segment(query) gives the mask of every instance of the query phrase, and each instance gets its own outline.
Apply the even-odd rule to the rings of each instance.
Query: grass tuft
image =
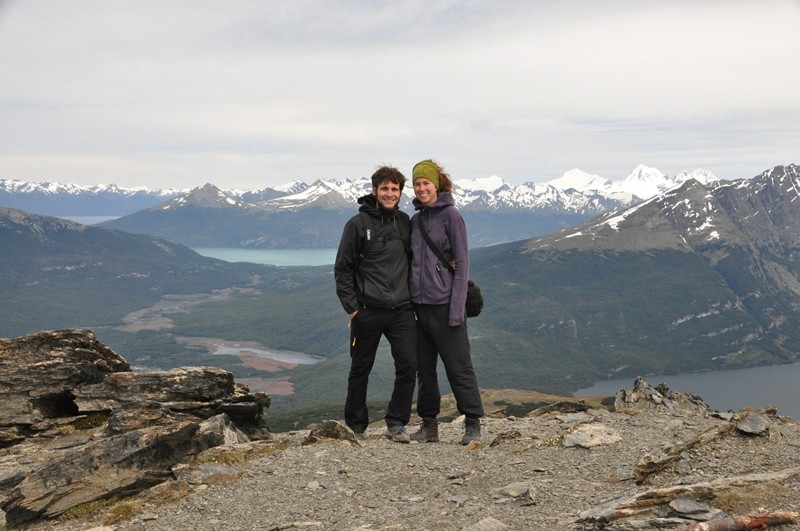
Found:
[[[141,502],[132,502],[128,501],[119,503],[109,509],[103,518],[103,525],[113,525],[131,519],[140,513],[143,506]]]

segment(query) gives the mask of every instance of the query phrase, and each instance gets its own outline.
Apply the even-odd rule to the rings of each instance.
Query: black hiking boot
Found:
[[[411,440],[421,442],[439,442],[438,429],[438,422],[436,417],[425,417],[422,424],[417,432],[411,434]]]
[[[465,433],[461,441],[461,445],[466,445],[473,441],[480,441],[481,435],[480,418],[471,418],[467,417],[465,420]]]

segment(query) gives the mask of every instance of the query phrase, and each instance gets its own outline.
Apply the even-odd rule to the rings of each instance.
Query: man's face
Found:
[[[401,190],[399,185],[388,181],[384,181],[377,187],[373,187],[372,192],[376,197],[381,208],[387,211],[393,211],[397,206],[401,196]]]

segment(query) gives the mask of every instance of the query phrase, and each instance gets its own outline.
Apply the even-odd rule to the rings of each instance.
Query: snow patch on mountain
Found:
[[[319,206],[332,208],[338,206],[354,205],[359,197],[371,192],[371,181],[367,178],[361,178],[356,180],[337,179],[331,180],[320,180],[316,181],[301,191],[265,202],[264,205],[284,210],[292,210],[310,206]]]

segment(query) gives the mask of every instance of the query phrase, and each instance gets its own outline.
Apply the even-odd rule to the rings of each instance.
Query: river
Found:
[[[266,350],[250,347],[231,346],[222,344],[213,344],[216,348],[213,354],[222,355],[238,355],[247,353],[251,353],[258,357],[265,358],[294,365],[306,365],[315,364],[325,360],[325,358],[298,352]]]
[[[192,248],[196,252],[204,256],[215,258],[230,262],[245,262],[283,266],[311,266],[330,265],[334,263],[337,249],[255,249],[230,248]]]
[[[664,382],[671,390],[699,395],[711,408],[723,411],[731,410],[736,411],[744,407],[763,407],[769,405],[777,405],[779,413],[800,420],[800,363],[793,364],[682,374],[644,377],[652,387]],[[591,387],[574,392],[576,397],[599,395],[611,396],[623,388],[632,389],[634,378],[599,381]]]

